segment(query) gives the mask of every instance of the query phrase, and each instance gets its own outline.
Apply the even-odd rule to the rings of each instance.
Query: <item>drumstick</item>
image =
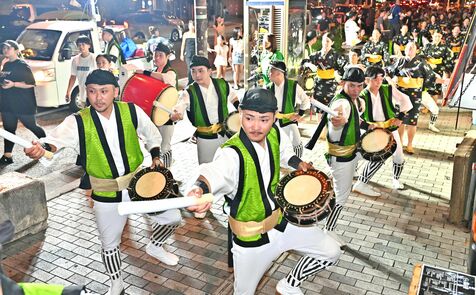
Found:
[[[203,196],[199,198],[195,197],[184,197],[164,199],[159,200],[143,201],[121,202],[118,206],[118,213],[121,215],[135,214],[150,213],[188,207],[190,206],[194,206],[212,202],[214,197],[212,193],[201,195]]]
[[[329,114],[333,116],[338,116],[338,113],[335,111],[331,109],[327,106],[316,100],[311,100],[311,104],[324,111]]]
[[[29,148],[32,147],[32,143],[14,134],[9,132],[4,129],[0,128],[0,137],[2,137],[25,148]],[[45,154],[42,156],[50,161],[53,157],[54,155],[52,152],[48,151],[45,150]],[[41,162],[45,165],[47,163]]]
[[[166,112],[169,114],[173,114],[173,111],[171,110],[167,107],[161,103],[157,101],[154,101],[153,105]]]

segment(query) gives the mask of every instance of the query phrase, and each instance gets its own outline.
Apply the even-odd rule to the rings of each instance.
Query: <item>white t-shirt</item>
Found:
[[[240,39],[236,40],[232,38],[229,41],[229,42],[233,49],[233,53],[236,53],[243,54],[244,50],[243,39]]]
[[[75,56],[72,60],[71,75],[76,76],[79,87],[79,96],[81,101],[85,101],[87,97],[86,94],[86,88],[85,84],[88,74],[97,68],[96,64],[95,55],[91,53],[86,57],[82,57],[81,54]]]
[[[346,45],[350,46],[354,46],[355,44],[359,43],[358,34],[360,30],[359,26],[357,24],[354,20],[350,19],[345,22],[345,41]]]

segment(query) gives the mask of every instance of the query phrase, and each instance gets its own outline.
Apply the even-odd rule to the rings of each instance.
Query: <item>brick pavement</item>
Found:
[[[438,136],[423,128],[419,129],[415,144],[418,154],[406,157],[406,165],[401,179],[407,189],[399,192],[390,190],[391,163],[387,163],[373,179],[373,183],[383,191],[383,196],[375,198],[352,194],[342,214],[337,227],[349,243],[349,247],[336,265],[312,278],[302,286],[306,294],[406,294],[414,263],[421,262],[462,271],[466,271],[467,240],[468,234],[464,228],[447,223],[452,172],[452,161],[450,157],[471,123],[470,113],[464,113],[459,131],[454,130],[454,111],[440,113],[439,126],[442,131]],[[188,212],[183,212],[183,225],[168,241],[167,247],[181,258],[179,264],[174,267],[164,265],[145,254],[144,249],[148,241],[149,224],[143,217],[134,215],[130,217],[124,233],[122,246],[124,278],[127,287],[126,294],[232,294],[233,275],[227,271],[226,225],[220,204],[215,204],[206,220],[194,220]],[[102,294],[107,290],[107,280],[99,253],[99,243],[93,214],[81,190],[75,190],[48,202],[49,214],[49,226],[45,233],[29,237],[6,247],[6,257],[2,262],[7,274],[16,280],[69,284],[86,284],[91,289]],[[194,144],[179,141],[174,147],[175,162],[172,170],[176,178],[183,182],[182,190],[190,185],[197,174],[197,162]],[[258,294],[274,294],[276,282],[287,273],[299,257],[293,253],[284,253],[275,263],[260,283]],[[318,168],[328,172],[322,153],[325,144],[321,140],[313,152],[305,150],[304,159],[313,161]],[[303,134],[308,135],[316,125],[303,123]],[[426,126],[429,115],[423,115],[420,126]]]

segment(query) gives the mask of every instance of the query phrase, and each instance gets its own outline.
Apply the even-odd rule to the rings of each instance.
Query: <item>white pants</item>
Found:
[[[197,144],[198,162],[199,164],[212,162],[216,151],[220,146],[222,144],[228,140],[228,137],[224,137],[218,134],[218,138],[214,139],[208,139],[197,137]]]
[[[158,127],[159,133],[160,133],[162,138],[161,147],[161,153],[165,153],[171,150],[171,142],[173,135],[175,127],[175,125],[164,125]]]
[[[280,128],[288,137],[291,140],[293,148],[294,147],[299,146],[302,142],[297,124],[291,124]]]
[[[234,264],[234,295],[253,295],[259,282],[264,274],[272,264],[282,253],[290,250],[294,250],[300,254],[308,256],[319,260],[336,262],[341,254],[338,244],[330,237],[317,227],[298,227],[288,223],[284,232],[273,229],[268,232],[269,243],[258,247],[243,247],[233,243],[232,249]]]
[[[344,162],[337,162],[335,157],[331,157],[328,161],[333,179],[333,183],[336,201],[336,204],[344,205],[346,202],[351,192],[353,178],[358,161],[361,159],[361,154],[357,153],[356,157],[352,161]]]
[[[120,245],[122,232],[127,221],[127,216],[122,216],[118,214],[118,210],[117,208],[119,203],[109,203],[94,201],[94,209],[99,236],[99,239],[104,250],[112,250]],[[177,224],[181,222],[181,215],[179,209],[172,209],[158,215],[147,215],[152,221],[160,225]],[[122,191],[123,202],[131,202],[127,191]]]
[[[403,147],[401,143],[400,137],[397,128],[397,130],[392,131],[392,134],[397,144],[397,148],[396,149],[392,156],[393,162],[397,164],[401,164],[404,163],[404,158]]]

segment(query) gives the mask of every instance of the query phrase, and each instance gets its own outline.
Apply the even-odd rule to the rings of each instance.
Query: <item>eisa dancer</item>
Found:
[[[49,145],[53,151],[67,147],[74,149],[81,155],[81,164],[90,178],[93,191],[94,211],[102,249],[101,254],[106,271],[112,281],[107,295],[124,295],[124,287],[121,271],[120,244],[122,232],[127,221],[127,216],[120,216],[117,209],[118,203],[130,201],[128,190],[124,187],[140,168],[144,158],[139,143],[139,136],[143,141],[153,157],[153,167],[163,165],[160,160],[160,149],[161,137],[156,127],[142,109],[130,103],[113,101],[119,92],[119,87],[115,76],[110,72],[102,70],[95,70],[86,78],[87,95],[91,106],[86,108],[75,114],[69,116],[46,137],[40,140]],[[146,247],[146,252],[166,264],[175,266],[178,262],[178,256],[168,252],[162,247],[167,239],[181,223],[181,215],[179,209],[165,211],[157,215],[148,215],[154,224],[150,242]],[[34,159],[38,159],[46,152],[38,142],[34,142],[33,147],[25,149],[25,154]]]
[[[210,192],[217,196],[227,195],[230,206],[229,222],[233,233],[233,244],[232,249],[234,264],[234,295],[250,295],[254,294],[259,281],[275,259],[284,252],[290,250],[297,250],[304,255],[297,263],[286,277],[280,280],[277,285],[277,294],[303,294],[299,287],[306,278],[334,264],[340,256],[340,251],[336,242],[317,227],[299,227],[287,222],[277,205],[274,194],[279,180],[280,166],[305,170],[312,169],[311,165],[303,161],[293,154],[287,138],[274,123],[277,106],[276,98],[269,90],[254,88],[246,92],[239,106],[242,129],[218,149],[213,162],[200,165],[200,176],[188,195],[200,197],[204,193]],[[210,208],[211,203],[201,206],[195,206],[187,209],[197,212],[205,212]]]
[[[383,128],[393,132],[392,134],[397,144],[397,148],[393,155],[393,178],[392,187],[395,189],[403,189],[403,185],[400,183],[399,179],[404,167],[404,160],[403,149],[398,131],[398,127],[402,124],[402,120],[406,112],[412,108],[411,102],[408,96],[399,91],[393,81],[387,77],[388,84],[382,84],[385,77],[385,72],[381,67],[372,66],[367,68],[365,74],[367,87],[360,93],[360,98],[364,100],[366,108],[361,116],[365,123],[360,125],[366,125],[369,130],[376,128]],[[381,193],[373,191],[367,184],[372,177],[383,165],[385,161],[369,161],[366,165],[358,181],[353,187],[353,191],[372,196],[379,196]]]
[[[278,107],[278,112],[277,116],[279,126],[292,141],[293,149],[295,153],[298,157],[302,157],[303,151],[303,146],[297,124],[301,119],[304,114],[305,110],[309,109],[310,105],[309,98],[301,87],[295,80],[289,79],[286,76],[286,66],[284,62],[280,61],[272,61],[270,64],[269,77],[271,82],[267,87],[276,96]],[[295,109],[298,104],[299,106],[299,110],[298,114],[295,113]]]
[[[381,35],[380,30],[374,29],[371,38],[364,45],[362,49],[362,54],[365,58],[362,63],[367,67],[373,65],[379,66],[383,66],[389,63],[389,56],[387,46],[385,42],[381,41]]]
[[[405,57],[401,58],[394,64],[387,68],[387,73],[392,77],[396,76],[398,89],[410,97],[413,107],[403,118],[403,123],[399,128],[400,137],[403,142],[403,136],[406,128],[408,137],[408,142],[405,151],[410,154],[414,154],[413,144],[413,140],[417,130],[417,124],[419,115],[419,111],[422,101],[422,93],[424,85],[439,83],[443,83],[445,81],[436,77],[435,74],[431,68],[421,56],[417,56],[417,48],[415,43],[410,42],[406,45],[405,52]],[[429,123],[433,125],[437,118],[433,115]]]
[[[329,106],[333,110],[339,114],[336,116],[331,116],[328,120],[328,116],[326,113],[311,139],[305,147],[312,150],[324,127],[327,126],[327,142],[328,150],[326,154],[327,162],[330,167],[333,180],[336,204],[326,221],[325,231],[335,239],[342,248],[346,243],[339,238],[334,231],[341,211],[351,193],[353,177],[358,161],[361,157],[360,153],[357,153],[357,146],[360,141],[360,114],[365,110],[365,102],[359,98],[360,92],[362,91],[365,78],[363,70],[358,67],[350,67],[345,70],[342,80],[343,82],[343,87],[342,91],[335,95]]]
[[[327,33],[322,36],[322,49],[310,56],[311,62],[317,66],[317,76],[315,80],[314,91],[314,98],[327,106],[335,94],[337,87],[336,77],[343,74],[343,68],[346,62],[345,58],[335,51],[332,47],[334,43],[332,34]]]
[[[156,67],[153,72],[149,71],[137,70],[136,73],[142,73],[155,79],[159,80],[172,86],[178,88],[177,74],[170,64],[169,60],[171,53],[170,47],[166,44],[159,42],[156,46],[154,52],[154,63]],[[170,168],[173,162],[172,158],[171,139],[172,139],[175,127],[173,121],[169,119],[163,126],[159,126],[158,129],[162,137],[161,150],[161,157],[166,168]]]

